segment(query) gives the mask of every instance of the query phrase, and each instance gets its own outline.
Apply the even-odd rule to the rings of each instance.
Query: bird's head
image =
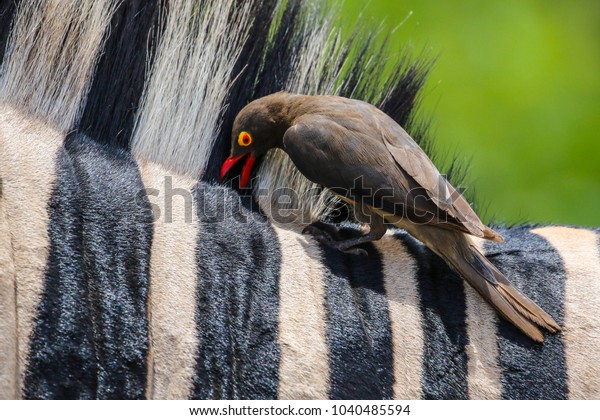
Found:
[[[289,95],[283,91],[254,101],[247,105],[238,113],[233,124],[232,135],[231,154],[222,165],[220,174],[221,180],[237,162],[246,157],[240,180],[240,187],[244,188],[249,181],[253,165],[256,159],[272,148],[282,147],[283,136],[289,125],[285,115],[285,105],[283,95]]]

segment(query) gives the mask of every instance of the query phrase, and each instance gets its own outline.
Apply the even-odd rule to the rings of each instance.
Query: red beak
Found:
[[[245,188],[246,185],[249,181],[252,169],[255,159],[251,154],[247,154],[236,157],[230,157],[226,159],[222,166],[220,173],[220,179],[222,180],[232,167],[243,157],[247,156],[247,159],[242,170],[240,185],[241,188]]]

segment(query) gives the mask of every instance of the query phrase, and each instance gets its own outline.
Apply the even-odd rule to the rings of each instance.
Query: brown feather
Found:
[[[395,225],[404,229],[423,243],[442,258],[488,302],[502,316],[535,341],[543,342],[543,336],[538,326],[553,332],[557,332],[561,330],[560,326],[554,321],[552,317],[527,297],[517,290],[515,286],[488,260],[474,247],[470,243],[464,233],[440,229],[434,226],[412,224],[403,219],[393,221]]]
[[[386,178],[367,186],[375,190],[382,187],[391,187],[394,192],[393,202],[412,203],[408,196],[410,191],[422,187],[432,204],[431,208],[413,208],[418,212],[426,212],[432,215],[430,222],[444,229],[457,230],[479,237],[498,242],[503,240],[499,234],[483,224],[466,200],[440,173],[418,144],[390,117],[372,105],[364,102],[333,96],[298,96],[288,109],[291,127],[286,134],[286,148],[297,167],[304,161],[316,163],[314,153],[326,149],[327,154],[319,172],[306,176],[314,182],[330,187],[351,188],[357,173],[343,179],[339,176],[331,177],[325,167],[341,168],[359,164],[365,169],[364,173],[376,171]],[[304,143],[302,148],[291,153],[289,149],[295,147],[294,143]],[[331,183],[332,178],[339,182],[335,185]]]
[[[465,199],[440,173],[416,142],[391,118],[370,104],[340,97],[291,95],[287,93],[279,93],[253,102],[236,119],[234,131],[243,129],[264,138],[262,144],[257,141],[253,153],[279,146],[286,151],[300,172],[312,182],[330,188],[347,202],[367,206],[369,211],[355,208],[355,213],[378,214],[388,222],[404,229],[441,257],[491,305],[503,316],[535,341],[543,342],[543,336],[538,326],[555,332],[561,329],[552,318],[532,301],[517,290],[469,241],[467,234],[498,242],[503,240],[501,235],[484,225]],[[232,155],[236,155],[235,142]],[[360,238],[368,241],[373,237]],[[266,111],[268,118],[262,116]]]

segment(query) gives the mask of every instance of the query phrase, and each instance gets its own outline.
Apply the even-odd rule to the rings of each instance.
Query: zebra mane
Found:
[[[333,22],[337,11],[331,4],[314,1],[282,0],[222,0],[154,2],[104,0],[91,6],[72,1],[59,8],[31,0],[21,0],[2,70],[4,83],[1,87],[0,96],[14,106],[28,106],[28,113],[52,120],[64,130],[75,129],[102,143],[127,149],[138,157],[190,178],[216,182],[220,165],[229,152],[231,126],[237,112],[253,99],[284,89],[305,94],[336,94],[374,103],[404,126],[430,155],[435,154],[427,133],[427,122],[417,116],[418,100],[431,60],[424,58],[412,59],[407,51],[392,51],[376,29],[372,30],[361,21],[348,39]],[[254,198],[267,216],[282,211],[292,212],[303,223],[325,218],[335,208],[344,207],[330,192],[308,181],[282,151],[271,151],[259,164],[252,187]],[[6,1],[4,16],[11,17],[12,2]],[[452,175],[454,183],[461,184],[464,172]],[[33,32],[43,35],[35,40],[24,38]],[[56,64],[50,63],[43,57],[55,57]],[[48,21],[56,22],[56,27],[41,24]],[[64,36],[67,41],[62,49],[60,41]]]
[[[564,334],[548,335],[544,344],[530,342],[511,324],[503,320],[437,256],[405,232],[391,229],[380,241],[364,245],[370,255],[361,257],[340,253],[266,216],[285,209],[305,223],[328,215],[339,206],[326,191],[311,184],[294,169],[285,155],[273,153],[262,161],[251,193],[216,184],[219,167],[229,151],[232,120],[250,100],[283,89],[305,93],[332,93],[373,102],[399,122],[432,154],[426,122],[418,114],[419,96],[431,61],[390,50],[377,34],[361,29],[346,39],[334,25],[333,12],[319,2],[255,0],[96,0],[0,0],[0,398],[261,398],[403,399],[426,398],[600,398],[600,356],[590,349],[600,348],[600,265],[599,230],[560,226],[501,228],[506,243],[474,243],[505,275],[563,325]],[[299,201],[280,200],[281,186],[301,192]],[[354,224],[342,227],[340,235],[358,233]],[[262,212],[247,209],[258,202]]]
[[[116,0],[102,0],[95,2],[83,2],[76,0],[68,0],[60,3],[37,0],[21,1],[17,11],[0,70],[0,101],[22,109],[29,114],[46,119],[65,131],[71,129],[78,122],[89,88],[95,64],[101,51],[105,34],[116,5]]]
[[[212,160],[217,164],[223,160],[228,153],[230,145],[230,129],[236,114],[244,105],[256,98],[282,90],[298,93],[339,95],[374,103],[408,129],[427,151],[431,151],[431,144],[423,140],[427,125],[416,123],[415,113],[420,91],[430,63],[426,60],[411,61],[407,53],[401,51],[391,52],[387,45],[387,39],[378,42],[376,33],[367,29],[357,29],[348,40],[342,36],[341,29],[334,26],[335,9],[326,11],[316,2],[287,2],[275,15],[261,56],[261,62],[250,67],[257,70],[241,74],[239,83],[245,87],[242,95],[238,94],[233,97],[224,120],[224,132],[219,151],[213,154],[221,158]],[[308,223],[324,218],[341,205],[332,193],[307,180],[295,167],[285,153],[279,150],[271,150],[262,161],[252,187],[254,197],[263,212],[269,216],[284,213],[300,224]],[[213,178],[219,168],[214,165],[212,170]],[[386,69],[391,69],[390,74],[386,74]],[[210,173],[205,179],[211,179]]]

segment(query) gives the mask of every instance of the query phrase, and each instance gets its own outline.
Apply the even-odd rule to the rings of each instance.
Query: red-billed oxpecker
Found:
[[[222,165],[221,178],[227,173],[236,162],[246,158],[240,182],[242,188],[247,184],[256,158],[273,148],[280,148],[286,152],[300,172],[311,181],[328,188],[353,207],[358,220],[369,225],[369,232],[359,237],[343,240],[336,240],[324,230],[311,225],[305,229],[322,242],[341,251],[358,254],[366,252],[355,245],[380,239],[386,231],[386,223],[400,227],[419,240],[444,260],[487,300],[502,315],[535,341],[542,342],[543,336],[538,326],[556,332],[561,329],[550,316],[509,282],[507,278],[479,252],[469,239],[469,235],[497,242],[503,241],[501,235],[483,224],[465,199],[440,173],[425,153],[400,125],[376,107],[361,101],[332,96],[307,96],[280,92],[253,101],[240,111],[233,124],[231,156]]]

